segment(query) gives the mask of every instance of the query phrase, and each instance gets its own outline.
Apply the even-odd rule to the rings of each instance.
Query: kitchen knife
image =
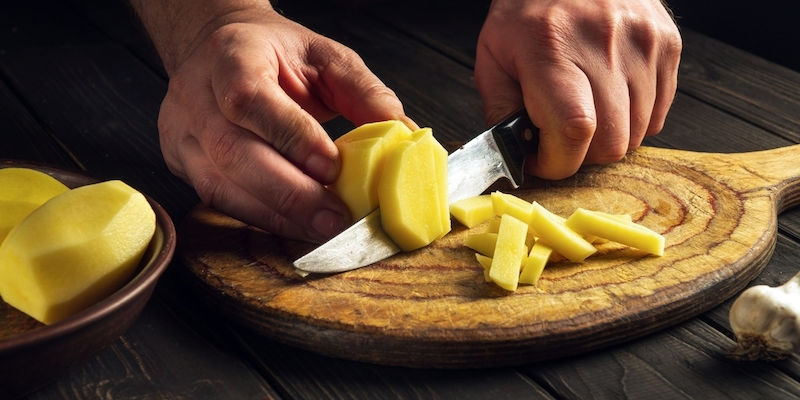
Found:
[[[531,122],[525,110],[518,111],[479,135],[448,156],[447,186],[449,203],[481,194],[496,181],[506,177],[515,189],[521,184],[524,176],[523,167],[525,156],[529,150],[534,151],[538,146],[539,130]],[[293,262],[299,274],[304,275],[308,273],[333,273],[346,271],[362,267],[387,258],[402,251],[381,228],[380,210],[376,209],[347,229],[312,251]]]

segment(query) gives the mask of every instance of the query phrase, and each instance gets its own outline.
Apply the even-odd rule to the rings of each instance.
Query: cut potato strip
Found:
[[[566,225],[574,231],[586,235],[592,235],[600,237],[660,256],[664,255],[665,239],[662,235],[643,226],[601,213],[579,208],[568,218]]]
[[[471,228],[489,220],[495,216],[492,200],[490,195],[480,195],[463,199],[455,202],[450,205],[450,214],[459,222],[469,228]]]
[[[537,241],[533,246],[528,256],[523,263],[523,268],[519,279],[519,283],[524,284],[536,285],[553,251],[551,248]]]
[[[501,217],[501,222],[497,236],[497,240],[489,274],[492,281],[502,288],[511,291],[515,291],[518,285],[520,270],[523,261],[527,254],[527,250],[525,243],[528,225],[509,214],[506,214]]]
[[[475,257],[484,268],[484,279],[510,291],[516,291],[518,284],[537,285],[547,264],[564,260],[582,262],[598,250],[592,244],[612,241],[659,255],[663,254],[666,239],[656,232],[634,222],[628,214],[616,214],[579,208],[567,219],[550,211],[537,202],[528,202],[513,195],[496,191],[491,194],[465,200],[460,212],[466,215],[481,207],[482,213],[479,218],[460,216],[474,226],[487,221],[486,232],[466,234],[465,246],[476,251]],[[491,201],[494,217],[487,215],[487,196]]]
[[[550,247],[571,261],[576,262],[582,261],[596,252],[596,248],[579,234],[571,229],[564,223],[562,218],[550,212],[538,203],[534,202],[531,225],[542,243]]]
[[[507,214],[514,216],[517,219],[526,223],[530,223],[532,208],[532,204],[516,196],[496,191],[490,194],[491,196],[494,212],[497,216],[501,216]]]
[[[489,275],[490,267],[491,269],[492,258],[483,255],[476,252],[475,256],[479,263],[483,268],[484,274],[484,278],[487,283],[492,281]]]
[[[493,258],[498,235],[499,234],[491,232],[484,232],[480,233],[468,234],[465,240],[465,245],[479,253],[488,257]]]

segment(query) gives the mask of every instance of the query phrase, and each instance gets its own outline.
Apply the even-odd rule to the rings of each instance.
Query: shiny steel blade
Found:
[[[504,177],[509,179],[511,183],[516,189],[519,185],[499,149],[492,131],[490,130],[481,134],[448,156],[448,201],[452,203],[459,200],[481,194],[486,189],[499,179]]]
[[[380,209],[376,209],[347,229],[309,253],[293,262],[299,274],[308,273],[333,273],[346,271],[362,267],[384,259],[402,251],[388,236],[381,227]]]
[[[533,126],[525,113],[521,112],[513,115],[497,125],[479,135],[448,156],[448,199],[450,203],[469,197],[479,195],[500,178],[506,177],[516,189],[522,181],[522,165],[525,154],[522,144],[525,140],[535,145],[534,139],[538,139],[538,130]],[[297,260],[293,263],[299,274],[314,273],[333,273],[346,271],[362,267],[387,258],[402,251],[382,229],[379,209],[375,210],[335,237]]]

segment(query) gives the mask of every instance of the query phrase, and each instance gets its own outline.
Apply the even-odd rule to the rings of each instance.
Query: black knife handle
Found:
[[[523,181],[524,177],[524,161],[527,154],[537,151],[539,140],[539,128],[532,123],[525,109],[523,108],[513,113],[491,128],[492,133],[500,151],[506,161],[513,178],[516,185],[520,185]]]

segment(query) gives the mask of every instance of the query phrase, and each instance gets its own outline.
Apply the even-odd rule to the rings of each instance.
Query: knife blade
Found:
[[[480,194],[499,179],[506,178],[515,189],[522,183],[524,178],[523,166],[525,156],[529,151],[538,147],[539,130],[529,119],[527,112],[523,109],[512,114],[465,144],[448,156],[448,199],[449,203]],[[335,273],[356,269],[382,260],[402,251],[381,228],[380,210],[376,209],[336,236],[293,262],[296,272],[302,275],[310,273]]]

